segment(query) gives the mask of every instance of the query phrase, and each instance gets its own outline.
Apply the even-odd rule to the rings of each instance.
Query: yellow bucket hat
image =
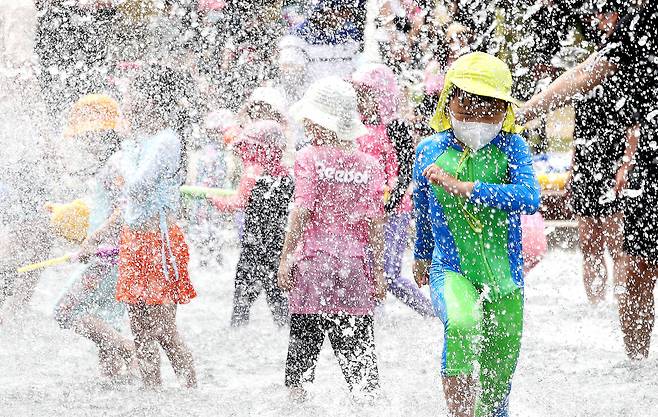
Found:
[[[430,127],[439,132],[451,129],[450,119],[446,113],[446,108],[448,97],[454,86],[468,93],[488,97],[498,98],[519,107],[520,102],[511,96],[512,80],[512,75],[508,66],[500,59],[492,55],[481,52],[473,52],[458,58],[450,67],[446,75],[443,88],[434,115],[430,121]],[[525,129],[521,126],[516,124],[513,108],[509,105],[501,130],[512,133],[520,133]]]
[[[51,227],[56,234],[65,238],[70,241],[79,243],[83,241],[87,236],[89,224],[90,209],[83,200],[75,200],[69,203],[60,204],[56,203],[47,203],[46,207],[51,213]]]
[[[89,94],[80,98],[72,107],[70,111],[66,128],[64,132],[64,136],[69,137],[76,136],[84,133],[115,129],[119,126],[119,104],[112,98],[103,94]]]

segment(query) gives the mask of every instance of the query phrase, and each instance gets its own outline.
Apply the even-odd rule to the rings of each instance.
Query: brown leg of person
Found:
[[[658,265],[647,263],[644,259],[637,257],[629,257],[627,281],[627,297],[624,303],[620,303],[620,318],[627,355],[632,359],[642,359],[648,357],[651,333],[653,328],[655,312],[653,291],[658,272]]]
[[[469,375],[461,375],[463,376],[443,377],[443,389],[449,412],[449,417],[471,417],[474,415],[475,395],[475,391],[474,387],[477,385],[474,378]]]
[[[186,346],[177,330],[176,321],[176,314],[177,306],[173,304],[159,305],[147,306],[152,312],[157,321],[161,325],[158,329],[157,339],[170,361],[175,373],[180,380],[184,381],[185,386],[189,388],[193,388],[197,386],[197,381],[191,352]]]
[[[578,227],[580,247],[583,255],[583,276],[585,291],[588,299],[592,304],[596,304],[602,301],[605,297],[605,292],[607,277],[607,270],[604,258],[604,232],[600,219],[585,217],[578,217]]]
[[[623,229],[624,221],[622,213],[617,213],[603,219],[603,233],[606,245],[610,253],[613,260],[613,273],[614,293],[617,298],[624,297],[626,292],[626,276],[628,259],[623,249]]]
[[[637,306],[638,300],[636,299],[637,295],[635,284],[638,280],[639,271],[638,258],[630,256],[628,258],[626,275],[627,281],[627,287],[625,296],[619,299],[619,309],[620,323],[626,352],[629,358],[634,359],[637,357],[637,343],[636,326],[638,318],[637,314],[638,310]]]
[[[155,335],[159,324],[150,313],[148,305],[141,303],[137,304],[129,304],[128,307],[131,329],[133,333],[136,352],[140,370],[144,384],[148,387],[153,387],[161,385],[160,362],[160,357],[157,342]]]
[[[130,368],[133,364],[135,357],[135,346],[133,341],[124,337],[111,326],[96,316],[86,315],[81,317],[73,323],[73,328],[76,333],[93,341],[99,347],[99,361],[107,376],[115,376],[120,371],[122,363],[125,364],[126,368]],[[103,366],[104,362],[108,365]]]

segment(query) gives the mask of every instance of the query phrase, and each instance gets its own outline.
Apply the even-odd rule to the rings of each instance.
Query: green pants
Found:
[[[466,278],[459,273],[431,271],[430,275],[432,299],[436,311],[444,325],[444,345],[442,359],[442,373],[444,377],[472,375],[475,362],[479,363],[479,379],[481,390],[476,409],[476,416],[501,417],[508,415],[508,397],[511,386],[511,381],[518,360],[523,323],[523,292],[520,288],[510,294],[494,300],[489,300]]]

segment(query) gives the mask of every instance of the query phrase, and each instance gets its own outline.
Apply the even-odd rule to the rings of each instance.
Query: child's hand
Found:
[[[294,287],[294,283],[292,275],[292,269],[293,263],[291,257],[283,256],[280,263],[277,277],[277,281],[278,285],[281,289],[285,291],[291,291]]]
[[[449,192],[448,188],[455,185],[458,180],[451,176],[441,168],[434,164],[432,164],[423,171],[423,175],[427,178],[429,182],[435,185],[440,186],[444,188]]]
[[[79,250],[75,256],[76,260],[82,263],[87,263],[92,257],[96,255],[96,246],[91,245],[86,241],[81,245]]]
[[[474,185],[472,182],[464,182],[457,179],[449,174],[441,168],[436,165],[432,164],[423,171],[423,175],[427,178],[430,183],[441,187],[446,191],[451,194],[466,197],[470,196]]]
[[[415,260],[413,266],[413,272],[414,278],[419,288],[427,284],[428,284],[429,278],[429,270],[430,262],[426,260]]]

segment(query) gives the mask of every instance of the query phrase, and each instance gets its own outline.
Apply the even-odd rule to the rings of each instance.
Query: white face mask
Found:
[[[502,128],[503,121],[497,124],[474,122],[465,122],[457,120],[451,113],[450,115],[451,125],[456,138],[473,151],[477,151],[488,144],[498,135]]]

